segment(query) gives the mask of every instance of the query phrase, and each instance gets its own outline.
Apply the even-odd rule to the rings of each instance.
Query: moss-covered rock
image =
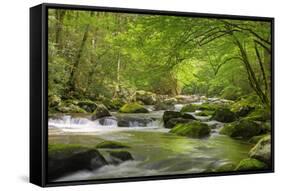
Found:
[[[63,144],[48,144],[48,176],[49,180],[52,180],[73,172],[81,170],[94,170],[98,168],[108,164],[102,155],[95,149],[79,145]]]
[[[92,114],[92,118],[93,120],[109,116],[111,116],[111,115],[107,108],[102,104],[98,104],[96,108]]]
[[[116,98],[112,98],[114,99],[105,99],[101,102],[110,110],[116,111],[120,109],[125,103],[124,99]]]
[[[157,100],[156,98],[156,94],[155,94],[151,92],[140,90],[141,91],[136,91],[136,99],[137,101],[141,101],[143,104],[148,105],[152,105],[156,104]]]
[[[111,156],[112,160],[114,163],[118,163],[130,160],[134,160],[134,159],[130,152],[122,150],[116,150],[112,151],[108,151],[109,155]]]
[[[202,123],[197,121],[193,121],[195,122],[181,124],[177,124],[174,128],[169,131],[172,133],[174,133],[178,135],[185,136],[193,138],[202,138],[210,135],[210,131],[211,131],[207,124]]]
[[[207,102],[203,103],[201,105],[197,105],[198,110],[201,110],[206,111],[204,110],[214,111],[221,108],[226,107],[226,106],[222,104],[212,103]]]
[[[222,122],[223,122],[227,123],[232,122],[236,120],[236,116],[234,112],[233,114],[232,110],[231,112],[230,109],[224,108],[219,108],[221,109],[217,109],[212,116],[212,119],[215,120]]]
[[[246,158],[248,159],[244,159],[240,161],[240,162],[235,169],[237,171],[241,171],[256,170],[260,170],[268,168],[266,167],[268,166],[264,163],[256,159],[250,158]]]
[[[268,135],[264,137],[250,150],[249,155],[252,158],[254,158],[264,162],[270,166],[271,164],[271,137],[272,136]]]
[[[77,104],[79,107],[83,109],[87,112],[91,113],[97,108],[97,104],[94,102],[90,100],[81,100],[83,101],[79,101]]]
[[[57,107],[57,110],[63,113],[88,113],[85,110],[76,105],[69,103],[65,103],[61,104],[61,105]]]
[[[101,149],[115,149],[124,148],[128,148],[130,147],[122,143],[113,141],[104,141],[96,145],[96,148]]]
[[[249,143],[256,144],[263,138],[267,136],[269,134],[264,134],[260,135],[254,136],[249,140]]]
[[[235,164],[231,163],[228,163],[224,164],[220,166],[216,169],[215,168],[215,172],[229,172],[234,171],[235,167],[236,168]]]
[[[253,121],[245,119],[241,119],[241,120],[234,122],[233,123],[224,125],[224,127],[220,130],[220,134],[224,134],[234,138],[239,138],[248,139],[254,136],[260,135],[262,131],[261,125]]]
[[[209,116],[213,115],[214,111],[204,110],[206,111],[201,111],[194,114],[197,116]]]
[[[149,111],[143,106],[135,102],[133,103],[128,103],[122,106],[119,110],[119,112],[124,113],[149,113]]]
[[[184,105],[182,108],[180,112],[194,112],[196,109],[197,111],[197,109],[196,105],[190,104],[186,104],[188,105]]]
[[[271,115],[269,110],[267,109],[257,109],[253,111],[248,115],[246,117],[247,119],[257,121],[266,121],[271,119]]]
[[[165,111],[163,115],[163,120],[165,125],[170,119],[178,118],[187,119],[197,120],[191,115],[186,113],[185,113],[174,111]]]
[[[173,110],[174,109],[174,105],[165,103],[163,102],[158,102],[157,104],[156,102],[155,109],[156,110]]]
[[[195,120],[191,119],[177,118],[173,118],[169,120],[168,121],[168,122],[164,124],[165,128],[167,128],[171,129],[177,125],[177,124],[181,123],[181,124],[185,123],[189,123]]]

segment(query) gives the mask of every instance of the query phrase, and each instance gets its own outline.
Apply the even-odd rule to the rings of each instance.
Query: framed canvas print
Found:
[[[274,19],[265,17],[239,16],[132,9],[51,4],[41,4],[30,9],[30,182],[42,186],[52,186],[131,181],[242,174],[274,172]]]

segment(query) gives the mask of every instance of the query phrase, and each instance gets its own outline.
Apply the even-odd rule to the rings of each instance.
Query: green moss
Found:
[[[65,153],[63,154],[72,153],[75,151],[85,149],[85,150],[89,149],[89,147],[78,145],[80,144],[48,144],[48,154],[51,155],[59,153]]]
[[[261,139],[268,135],[269,134],[261,134],[263,135],[253,136],[249,141],[249,143],[255,144],[259,142]]]
[[[268,135],[259,140],[258,143],[250,150],[249,155],[252,158],[254,158],[264,162],[269,165],[271,165],[271,155],[272,157],[271,148],[271,137],[272,136]]]
[[[221,109],[217,109],[214,113],[213,112],[212,119],[222,122],[226,122],[226,123],[235,121],[236,119],[236,117],[235,113],[231,112],[230,109],[226,108],[219,108]]]
[[[256,170],[260,170],[268,168],[266,167],[268,166],[264,163],[258,160],[250,158],[246,158],[248,159],[244,159],[241,161],[240,162],[235,169],[237,171]]]
[[[135,102],[133,103],[128,103],[122,106],[119,110],[119,112],[124,113],[148,113],[149,111],[141,105]]]
[[[210,133],[210,129],[207,124],[202,123],[197,121],[193,121],[195,122],[180,124],[178,124],[169,132],[174,133],[178,135],[191,137],[192,138],[202,138],[208,136]]]
[[[250,120],[261,121],[265,121],[270,120],[271,116],[270,111],[267,109],[257,109],[253,111],[248,115],[247,116],[246,118]]]
[[[220,166],[216,169],[215,168],[215,172],[229,172],[234,170],[235,169],[235,165],[232,163],[228,163]]]
[[[214,111],[210,111],[206,110],[204,111],[202,111],[194,114],[197,116],[209,116],[213,115]]]
[[[186,104],[188,105],[183,106],[180,112],[193,112],[198,109],[197,108],[195,105],[191,104]]]
[[[255,122],[250,120],[244,119],[237,121],[230,124],[226,124],[220,131],[220,134],[224,134],[235,138],[242,138],[246,139],[260,134],[262,130],[261,126]]]
[[[130,147],[122,143],[113,141],[105,141],[103,142],[102,142],[96,145],[96,148],[108,148],[112,149],[119,148],[128,148]]]

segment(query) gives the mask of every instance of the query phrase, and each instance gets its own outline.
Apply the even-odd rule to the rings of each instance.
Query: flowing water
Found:
[[[232,163],[236,164],[242,159],[247,158],[248,153],[252,145],[242,141],[232,139],[218,133],[219,129],[225,124],[208,119],[211,117],[197,117],[194,112],[189,112],[196,117],[196,118],[212,127],[211,136],[204,139],[195,139],[179,136],[169,133],[169,129],[163,127],[162,119],[163,111],[153,111],[153,107],[150,107],[151,112],[147,114],[126,114],[112,113],[112,117],[108,117],[92,121],[90,115],[59,115],[54,118],[49,119],[49,143],[83,144],[84,145],[93,146],[104,140],[109,140],[121,142],[130,145],[129,151],[135,160],[124,162],[118,165],[107,165],[94,171],[80,171],[58,179],[57,181],[66,181],[81,180],[110,178],[131,177],[161,175],[174,174],[180,174],[210,172],[220,166],[227,163]],[[127,127],[118,127],[118,120],[124,119],[128,120]],[[182,105],[177,104],[174,109],[179,111]],[[105,151],[100,150],[103,155]]]

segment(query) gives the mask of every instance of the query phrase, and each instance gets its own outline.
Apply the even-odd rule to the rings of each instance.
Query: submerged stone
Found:
[[[96,148],[107,148],[111,149],[124,148],[128,148],[130,147],[122,143],[114,141],[104,141],[96,145]]]

